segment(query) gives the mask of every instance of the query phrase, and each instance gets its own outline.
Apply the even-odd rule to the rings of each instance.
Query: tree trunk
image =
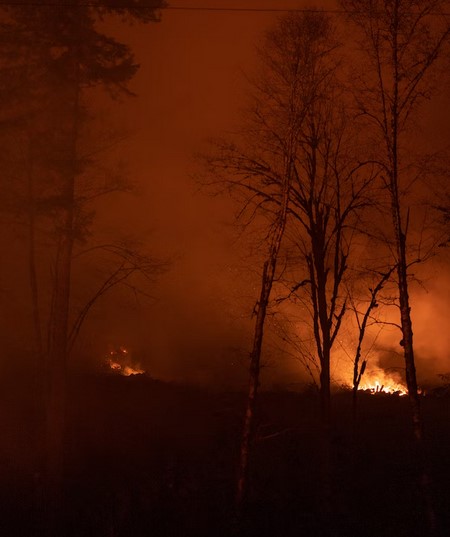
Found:
[[[70,299],[72,256],[74,236],[75,182],[77,170],[77,149],[79,102],[79,73],[78,52],[76,44],[71,51],[71,67],[72,78],[67,81],[69,85],[68,90],[69,100],[66,130],[67,139],[66,168],[61,177],[62,185],[60,190],[61,202],[59,240],[58,239],[53,286],[53,296],[49,332],[48,371],[46,446],[46,516],[48,537],[59,537],[63,534],[62,521],[64,513],[64,492],[63,487],[65,424],[66,416],[67,376],[68,341],[68,323]]]
[[[35,236],[36,228],[36,213],[35,208],[36,204],[33,164],[33,145],[30,136],[28,151],[28,168],[27,172],[28,178],[28,253],[29,278],[32,303],[33,321],[35,336],[35,349],[37,356],[37,371],[41,370],[41,361],[43,357],[43,344],[40,312],[38,282],[36,266],[36,240]]]
[[[324,517],[325,528],[327,529],[332,508],[332,466],[331,443],[331,394],[330,371],[330,349],[323,348],[323,359],[321,364],[320,381],[320,411],[321,419],[320,442],[320,498],[321,510]]]
[[[317,283],[316,298],[313,302],[317,310],[317,316],[320,329],[316,331],[316,345],[319,353],[321,370],[320,375],[320,415],[321,423],[320,446],[320,496],[321,508],[325,518],[325,527],[328,523],[327,518],[331,512],[332,498],[332,473],[331,450],[331,382],[330,375],[331,345],[331,335],[332,323],[329,317],[329,312],[327,296],[327,272],[324,253],[325,249],[323,228],[319,217],[316,228],[318,231],[312,236],[312,248],[314,261],[315,277]]]
[[[426,512],[428,527],[430,535],[435,535],[437,528],[437,523],[432,494],[432,487],[423,435],[423,421],[417,383],[414,353],[411,313],[409,302],[406,245],[406,238],[401,228],[400,207],[397,191],[394,184],[393,192],[397,194],[392,196],[392,205],[398,260],[398,270],[397,268],[400,309],[402,338],[401,343],[404,349],[404,356],[407,388],[411,411],[413,435],[416,448],[416,453],[419,475],[419,483]]]
[[[50,537],[61,535],[58,531],[59,523],[58,516],[62,511],[64,442],[65,428],[67,368],[68,320],[73,239],[73,207],[69,205],[64,211],[64,227],[62,231],[57,253],[54,280],[54,291],[50,331],[48,366],[47,418],[46,439],[46,489],[48,533]],[[66,189],[73,191],[74,177],[67,178]]]
[[[255,425],[255,411],[257,395],[259,384],[261,354],[266,313],[273,281],[273,274],[268,273],[268,264],[267,260],[264,265],[261,285],[261,289],[254,334],[253,346],[250,363],[248,395],[241,442],[236,501],[238,511],[240,511],[244,501],[247,499],[249,476],[249,458],[251,447],[254,441]]]
[[[237,484],[236,502],[237,516],[239,517],[248,495],[249,475],[249,458],[255,435],[255,410],[259,383],[261,354],[266,314],[274,279],[278,257],[285,229],[288,210],[292,163],[292,159],[289,155],[286,175],[283,187],[282,197],[279,215],[268,258],[264,264],[261,285],[260,297],[257,306],[257,311],[250,365],[250,375],[247,402],[241,442]]]
[[[397,270],[402,338],[408,394],[412,416],[412,425],[417,454],[420,477],[420,485],[428,522],[428,527],[430,534],[434,534],[436,530],[436,520],[431,491],[431,482],[428,470],[423,439],[423,425],[417,383],[413,344],[413,335],[409,301],[406,241],[406,234],[402,226],[398,171],[399,167],[398,149],[399,133],[399,85],[400,81],[399,66],[399,47],[398,43],[399,25],[399,0],[394,3],[393,23],[392,57],[393,75],[393,88],[391,138],[391,171],[390,178],[391,207],[397,256]]]
[[[32,138],[30,134],[28,149],[28,164],[27,168],[28,196],[28,270],[31,298],[34,334],[34,343],[33,352],[34,356],[33,385],[34,391],[33,395],[34,402],[32,420],[34,449],[37,456],[34,462],[35,470],[34,495],[34,515],[37,534],[43,525],[43,512],[44,506],[42,494],[42,464],[39,447],[47,436],[42,426],[45,416],[45,373],[47,369],[46,364],[47,357],[44,352],[42,335],[39,296],[39,290],[36,263],[36,200],[34,176],[34,159]]]

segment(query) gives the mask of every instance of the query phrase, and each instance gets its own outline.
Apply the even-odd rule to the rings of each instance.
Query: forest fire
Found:
[[[124,347],[120,345],[119,350],[111,350],[108,357],[106,361],[110,369],[114,372],[123,376],[128,376],[144,374],[145,370],[142,369],[138,363],[133,363],[128,350]]]
[[[372,394],[389,394],[401,396],[407,395],[407,388],[401,380],[382,372],[367,374],[367,378],[363,380],[359,386],[358,390],[368,392]]]

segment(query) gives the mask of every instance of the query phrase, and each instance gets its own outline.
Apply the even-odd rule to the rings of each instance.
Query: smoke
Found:
[[[432,266],[423,287],[415,289],[411,296],[415,351],[419,378],[425,380],[436,381],[436,375],[440,373],[446,373],[450,371],[450,333],[448,323],[450,315],[450,279],[448,275],[448,266],[442,262]]]
[[[419,385],[431,385],[439,383],[438,375],[450,371],[449,349],[450,345],[450,332],[448,328],[448,321],[450,314],[450,279],[448,275],[448,263],[443,259],[427,262],[417,271],[421,281],[411,281],[410,288],[410,302],[413,327],[415,360],[418,380]],[[369,366],[374,369],[379,368],[387,372],[395,372],[404,378],[404,363],[401,331],[398,327],[387,325],[381,329],[374,348],[369,357]],[[399,324],[400,320],[397,308],[391,308],[385,318],[386,322]]]
[[[233,127],[245,96],[243,71],[250,72],[254,61],[254,47],[264,30],[275,18],[271,15],[212,16],[198,12],[186,23],[182,16],[167,12],[162,23],[151,28],[134,27],[132,34],[122,28],[124,41],[129,42],[142,66],[132,88],[139,97],[121,106],[115,105],[110,114],[135,130],[134,136],[112,150],[127,163],[129,176],[138,186],[138,195],[109,199],[97,211],[96,227],[138,237],[159,257],[172,260],[168,272],[146,290],[153,298],[147,299],[124,288],[104,297],[93,307],[73,354],[74,360],[91,367],[101,363],[111,345],[128,347],[135,358],[153,377],[217,385],[245,383],[253,323],[251,313],[258,296],[259,277],[240,266],[240,252],[234,241],[234,232],[228,225],[233,217],[233,208],[229,203],[197,194],[195,183],[190,176],[192,154],[200,148],[205,138],[216,136]],[[410,293],[419,379],[436,379],[436,374],[450,371],[448,321],[450,280],[445,262],[424,265],[422,277],[424,287],[414,284]],[[2,324],[4,335],[16,345],[25,341],[30,348],[31,315],[25,256],[16,250],[16,242],[6,237],[8,254],[2,264],[0,291],[3,303]],[[309,379],[299,360],[278,350],[268,337],[265,344],[264,384],[269,387],[277,378],[285,385]],[[400,331],[386,326],[370,356],[371,365],[385,369],[403,367]],[[343,355],[335,369],[351,370],[351,355]],[[47,277],[51,272],[50,261],[42,260],[42,271]],[[87,274],[80,274],[79,286],[86,286]],[[439,109],[438,117],[444,123],[445,114]],[[398,322],[393,312],[389,320]]]

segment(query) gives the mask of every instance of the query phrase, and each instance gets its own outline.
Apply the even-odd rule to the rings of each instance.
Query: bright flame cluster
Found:
[[[388,375],[384,371],[379,373],[367,374],[367,378],[363,377],[363,381],[358,388],[360,390],[367,391],[373,394],[383,393],[390,394],[396,394],[400,396],[404,396],[407,395],[407,388],[403,383]]]

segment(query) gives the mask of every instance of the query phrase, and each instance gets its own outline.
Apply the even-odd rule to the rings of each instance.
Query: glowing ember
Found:
[[[138,363],[133,363],[129,351],[125,347],[121,346],[118,350],[114,350],[110,351],[109,356],[106,361],[110,369],[116,372],[121,375],[125,376],[129,376],[143,374],[146,372],[142,369]]]
[[[122,374],[125,376],[129,376],[133,375],[142,374],[146,372],[142,369],[138,368],[134,368],[127,366],[125,366],[122,370]]]

